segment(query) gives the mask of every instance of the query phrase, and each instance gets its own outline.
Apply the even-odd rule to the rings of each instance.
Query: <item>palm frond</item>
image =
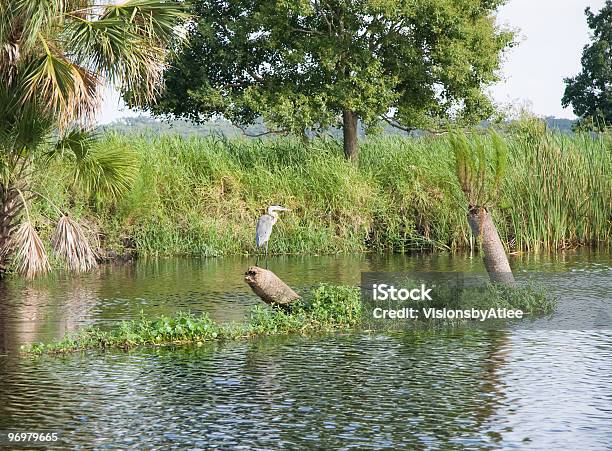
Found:
[[[97,146],[89,155],[85,162],[89,170],[89,174],[81,169],[80,175],[81,179],[84,183],[86,190],[89,194],[95,194],[103,196],[108,196],[114,200],[118,200],[130,189],[133,184],[138,172],[138,160],[134,154],[124,149],[103,147]]]
[[[91,130],[80,127],[75,127],[63,135],[56,143],[51,153],[52,156],[58,153],[63,155],[68,152],[75,156],[76,161],[82,161],[87,155],[90,150],[95,144],[98,135]]]
[[[74,183],[80,187],[86,194],[93,196],[108,196],[113,200],[117,200],[130,189],[137,175],[138,169],[138,160],[135,155],[128,150],[107,145],[103,146],[97,144],[95,140],[95,134],[90,131],[76,128],[65,135],[57,144],[55,152],[61,152],[70,161]]]
[[[63,55],[52,51],[48,46],[45,54],[31,61],[24,70],[23,79],[23,103],[32,102],[42,103],[45,108],[55,113],[60,121],[60,125],[65,125],[77,120],[86,121],[96,113],[100,103],[100,98],[98,94],[99,80],[95,75],[86,69],[75,64]]]
[[[186,13],[186,3],[170,2],[162,0],[129,0],[121,4],[109,6],[104,14],[101,18],[118,18],[133,25],[137,33],[148,39],[153,39],[160,45],[171,40],[176,33],[176,28],[177,20],[186,19],[190,16]]]
[[[477,138],[473,141],[475,142],[472,157],[474,164],[477,168],[477,175],[474,183],[475,199],[477,199],[476,203],[481,205],[485,204],[488,193],[486,193],[487,187],[487,169],[486,150],[484,142],[479,138]]]
[[[469,141],[464,134],[457,133],[451,134],[450,143],[455,159],[455,170],[457,178],[467,201],[470,206],[487,207],[497,199],[500,184],[506,167],[508,150],[506,145],[503,141],[495,132],[491,132],[489,139],[473,136]]]
[[[491,138],[494,151],[494,183],[495,191],[497,191],[501,182],[503,176],[506,170],[508,157],[508,147],[505,141],[493,130],[491,133]]]
[[[11,2],[9,9],[11,15],[11,20],[14,24],[13,33],[18,39],[24,53],[29,53],[32,49],[36,47],[39,35],[44,34],[51,24],[55,25],[62,17],[65,10],[65,0],[16,0]]]
[[[166,67],[166,46],[179,35],[176,24],[187,17],[184,3],[155,0],[129,0],[119,5],[108,5],[97,18],[82,18],[73,21],[67,29],[69,52],[79,64],[100,75],[123,92],[130,92],[132,104],[140,104],[155,97],[161,85],[163,72]]]
[[[472,201],[475,193],[475,189],[474,182],[476,178],[476,165],[473,156],[471,147],[464,134],[455,133],[450,136],[450,142],[455,158],[455,171],[462,190],[467,198],[470,205],[472,205]]]
[[[177,25],[186,16],[184,3],[160,0],[129,0],[118,5],[109,2],[101,3],[87,0],[17,0],[9,3],[0,1],[0,77],[5,85],[20,93],[21,104],[32,103],[52,113],[61,130],[75,123],[87,123],[96,113],[100,105],[99,91],[103,83],[110,83],[122,91],[131,93],[131,103],[140,104],[155,97],[161,85],[168,46],[179,33]]]
[[[67,214],[60,218],[52,238],[52,244],[54,252],[65,261],[67,265],[70,269],[78,272],[82,272],[91,269],[97,265],[96,256],[91,247],[80,225],[75,221],[71,219]]]
[[[29,102],[23,103],[19,91],[8,85],[0,84],[0,145],[5,149],[13,149],[15,153],[19,152],[23,155],[24,149],[33,149],[45,143],[55,125],[55,116],[35,102]]]
[[[30,221],[25,221],[13,235],[8,243],[13,253],[13,261],[18,272],[28,278],[32,278],[37,275],[47,273],[50,269],[47,254],[43,244],[34,227]]]

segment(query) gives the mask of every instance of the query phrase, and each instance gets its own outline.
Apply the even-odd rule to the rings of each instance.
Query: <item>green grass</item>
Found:
[[[452,150],[447,137],[428,138],[382,137],[362,141],[358,165],[349,164],[342,156],[341,143],[316,139],[308,148],[298,139],[259,140],[206,138],[183,139],[174,135],[155,138],[105,134],[103,146],[120,148],[135,155],[139,163],[138,174],[130,192],[118,202],[107,200],[91,204],[86,197],[72,194],[67,175],[59,165],[48,168],[38,176],[39,190],[88,226],[100,239],[103,248],[121,254],[130,251],[141,255],[164,256],[180,255],[211,256],[254,253],[254,224],[267,205],[280,203],[293,211],[282,215],[269,246],[271,254],[321,254],[392,251],[401,252],[420,249],[457,250],[475,245],[466,220],[466,202],[454,174]],[[504,135],[509,147],[509,162],[493,217],[509,251],[544,251],[585,245],[609,245],[611,208],[612,136],[566,135],[525,127]],[[54,214],[53,208],[41,203],[37,214]],[[51,226],[39,221],[43,234],[50,234]]]
[[[179,313],[175,316],[156,319],[141,318],[136,320],[122,322],[118,328],[103,330],[97,327],[89,327],[51,343],[41,343],[25,346],[22,351],[29,354],[59,354],[88,349],[129,348],[144,345],[185,344],[199,344],[212,341],[246,339],[261,336],[356,329],[372,327],[371,310],[362,304],[359,288],[321,284],[302,300],[297,301],[288,312],[275,308],[256,306],[244,323],[217,323],[206,314]],[[509,288],[497,286],[486,286],[484,290],[466,292],[458,302],[438,298],[435,302],[423,303],[415,307],[479,308],[483,309],[496,308],[521,309],[528,315],[550,314],[554,309],[556,301],[548,298],[541,291],[529,287]],[[390,330],[399,323],[384,324]]]

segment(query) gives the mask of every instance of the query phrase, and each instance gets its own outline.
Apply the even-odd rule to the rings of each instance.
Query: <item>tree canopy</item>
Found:
[[[357,120],[369,128],[375,127],[383,120],[405,129],[438,128],[452,121],[471,123],[490,117],[495,109],[483,90],[496,79],[503,50],[512,44],[513,34],[496,25],[495,12],[504,0],[235,0],[193,0],[195,19],[189,28],[187,48],[176,54],[175,60],[165,75],[166,91],[150,109],[156,114],[168,114],[203,122],[216,115],[221,115],[235,123],[248,125],[261,116],[270,128],[300,134],[308,130],[320,130],[343,125],[346,156],[354,159],[357,149]]]
[[[579,126],[587,129],[602,130],[612,125],[612,0],[607,0],[604,6],[598,14],[593,13],[590,8],[586,8],[587,23],[592,32],[592,42],[584,47],[582,57],[582,71],[574,77],[565,79],[566,87],[562,102],[563,107],[571,105],[575,114],[580,118]]]

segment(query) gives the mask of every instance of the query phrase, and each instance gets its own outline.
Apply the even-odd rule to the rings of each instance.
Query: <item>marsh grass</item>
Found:
[[[103,330],[97,327],[89,327],[54,342],[33,344],[22,348],[27,354],[60,354],[79,350],[116,348],[127,349],[140,345],[200,344],[211,341],[236,340],[264,336],[337,331],[371,328],[371,313],[362,302],[359,288],[322,284],[312,290],[308,296],[294,304],[289,312],[265,306],[255,306],[244,323],[217,323],[206,313],[199,315],[181,312],[173,317],[162,317],[158,319],[148,319],[143,315],[136,320],[122,322],[120,326],[109,330]],[[547,298],[543,293],[532,288],[513,288],[490,286],[480,291],[481,297],[467,296],[461,300],[460,306],[464,308],[520,308],[532,315],[552,313],[556,302]],[[450,302],[438,302],[420,305],[419,307],[460,307]],[[392,325],[388,323],[384,326],[391,329]]]
[[[515,167],[505,185],[504,212],[508,221],[506,236],[513,240],[513,247],[520,250],[533,251],[568,248],[580,244],[593,244],[607,242],[610,236],[612,209],[612,143],[611,137],[595,139],[587,135],[573,136],[540,134],[531,138],[514,141],[511,166]],[[520,177],[521,172],[527,173],[529,177]]]
[[[129,192],[119,201],[108,200],[91,205],[87,199],[69,193],[61,167],[53,166],[40,178],[44,193],[60,206],[72,205],[71,211],[80,219],[84,216],[94,229],[101,231],[102,246],[120,253],[130,249],[141,255],[164,256],[176,255],[211,256],[254,253],[254,228],[257,218],[269,204],[280,204],[292,208],[292,213],[284,215],[276,226],[270,245],[270,254],[323,254],[390,251],[403,252],[423,249],[456,250],[474,247],[474,243],[466,219],[467,205],[455,176],[452,148],[447,138],[410,138],[389,136],[367,139],[361,146],[358,166],[345,161],[340,143],[330,140],[314,140],[308,148],[300,140],[288,138],[265,140],[202,138],[184,139],[176,136],[144,137],[108,134],[104,138],[109,147],[126,149],[138,159],[138,173]],[[493,217],[508,251],[545,251],[579,246],[609,244],[611,207],[612,140],[610,136],[568,135],[527,128],[513,131],[503,137],[508,148],[508,164],[493,211]]]

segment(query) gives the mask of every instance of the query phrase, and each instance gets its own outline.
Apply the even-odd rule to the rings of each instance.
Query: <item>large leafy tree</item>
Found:
[[[580,118],[579,125],[588,129],[602,130],[612,125],[612,0],[607,0],[604,6],[598,14],[594,14],[590,8],[586,8],[587,23],[592,32],[592,42],[584,47],[582,57],[582,70],[577,76],[565,79],[566,87],[562,102],[563,107],[571,105],[575,114]]]
[[[271,129],[298,133],[335,126],[343,126],[345,155],[353,160],[357,154],[357,126],[359,119],[368,127],[375,127],[382,120],[406,129],[425,128],[437,129],[450,121],[474,122],[490,117],[494,107],[484,92],[485,87],[496,80],[502,51],[512,43],[512,33],[499,28],[495,21],[495,11],[505,0],[235,0],[194,0],[196,19],[189,30],[189,46],[179,53],[166,74],[166,91],[152,110],[156,113],[173,115],[201,122],[220,114],[238,124],[248,125],[261,116]]]
[[[105,191],[112,196],[118,195],[129,186],[132,163],[120,153],[97,148],[86,130],[100,105],[100,90],[108,83],[130,94],[133,104],[142,104],[154,98],[162,80],[168,44],[176,34],[176,25],[185,15],[181,3],[159,0],[128,0],[120,4],[113,2],[106,4],[91,0],[0,0],[0,266],[12,256],[19,271],[31,276],[49,268],[45,250],[30,216],[29,204],[40,196],[32,182],[36,171],[44,170],[50,159],[58,158],[71,166],[75,185],[90,191]],[[53,242],[54,249],[73,269],[84,270],[95,264],[94,256],[79,225],[58,209],[60,218]]]

